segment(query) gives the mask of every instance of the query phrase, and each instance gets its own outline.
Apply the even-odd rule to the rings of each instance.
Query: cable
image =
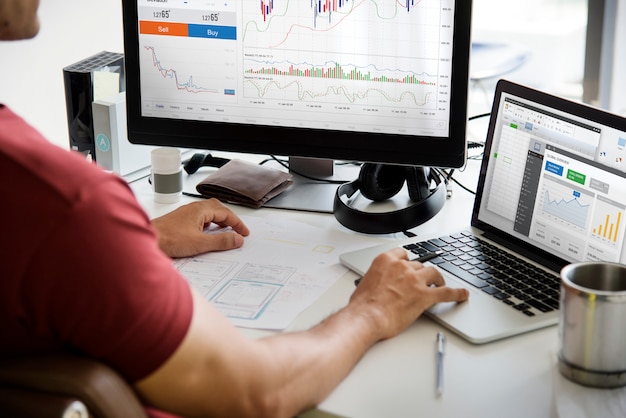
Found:
[[[440,170],[446,174],[448,180],[453,182],[466,191],[470,193],[475,195],[477,193],[461,183],[456,179],[453,176],[454,169],[452,169],[449,173],[444,170]]]
[[[185,196],[191,197],[198,198],[206,199],[206,197],[200,194],[196,193],[187,192],[183,191],[182,194]]]
[[[447,196],[449,199],[452,195],[452,190],[450,186],[450,182],[454,182],[463,189],[471,194],[475,194],[475,191],[474,191],[462,184],[456,179],[453,176],[455,169],[453,169],[448,172],[441,170],[445,175],[447,186]],[[484,147],[484,143],[473,141],[467,143],[467,149],[475,149],[479,148]],[[468,121],[476,120],[480,118],[489,117],[492,113],[483,113],[468,117]],[[466,158],[468,159],[475,160],[483,158],[483,152],[475,156],[470,156]]]
[[[487,117],[491,115],[490,111],[489,113],[484,113],[475,115],[468,118],[468,121],[471,121],[479,118],[486,117]]]

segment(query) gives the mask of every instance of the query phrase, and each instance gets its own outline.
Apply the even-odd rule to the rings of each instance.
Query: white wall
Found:
[[[9,106],[42,132],[50,141],[62,147],[69,148],[69,144],[62,68],[104,50],[123,53],[121,0],[41,0],[39,11],[41,29],[37,37],[31,40],[6,42],[0,42],[0,102]]]
[[[582,82],[584,71],[584,61],[587,8],[586,0],[530,0],[519,2],[496,0],[473,0],[473,23],[472,32],[474,42],[501,43],[508,44],[520,49],[525,49],[530,53],[528,61],[518,69],[503,76],[514,81],[556,94],[578,99],[582,98]],[[490,93],[495,85],[495,80],[486,80],[485,89]]]
[[[603,75],[609,75],[608,79],[601,79],[602,90],[599,104],[615,113],[626,116],[626,78],[623,71],[626,67],[626,2],[615,0],[615,29],[611,51],[607,51],[611,56],[611,69],[604,69]]]

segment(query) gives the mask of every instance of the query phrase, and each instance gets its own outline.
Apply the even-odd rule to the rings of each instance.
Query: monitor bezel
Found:
[[[131,143],[158,146],[172,146],[183,148],[230,152],[302,157],[435,167],[463,167],[466,159],[466,139],[467,105],[469,82],[469,64],[471,44],[471,0],[455,0],[454,30],[452,50],[452,70],[451,75],[449,133],[448,138],[302,128],[281,127],[264,125],[148,117],[141,114],[141,86],[139,58],[139,32],[137,0],[123,0],[124,49],[126,89],[127,127],[128,138]]]

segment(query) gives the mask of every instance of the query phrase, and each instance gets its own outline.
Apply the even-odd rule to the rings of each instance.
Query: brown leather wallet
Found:
[[[275,169],[237,159],[233,159],[208,176],[196,185],[196,190],[203,196],[209,198],[216,198],[225,202],[234,203],[256,208],[263,206],[267,201],[281,193],[292,184],[292,175],[288,173]]]

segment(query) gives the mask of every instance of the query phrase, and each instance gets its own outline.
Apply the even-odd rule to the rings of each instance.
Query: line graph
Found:
[[[337,0],[274,0],[266,4],[262,4],[263,13],[259,13],[257,8],[244,8],[242,37],[245,46],[249,48],[276,48],[298,50],[306,44],[311,44],[303,50],[331,50],[331,45],[336,47],[335,52],[384,54],[397,43],[406,56],[439,57],[440,37],[432,37],[443,29],[451,28],[452,22],[449,18],[442,20],[442,1],[422,1],[406,0],[406,6],[402,6],[402,1],[376,0],[345,1],[341,6],[330,6],[325,13],[320,12],[319,3],[337,3]],[[372,50],[372,41],[376,41],[378,50]],[[271,17],[265,12],[271,10]],[[453,40],[451,32],[448,41]]]
[[[193,74],[186,77],[179,77],[177,70],[169,68],[163,66],[155,51],[154,47],[146,45],[145,50],[150,52],[152,59],[152,63],[155,68],[161,75],[165,79],[173,80],[176,90],[192,93],[219,93],[217,89],[208,87],[204,87],[195,83],[193,79]]]
[[[592,192],[572,185],[560,179],[556,179],[549,176],[545,176],[539,192],[539,207],[543,216],[559,223],[569,228],[574,228],[581,232],[586,230],[589,220],[595,196]]]
[[[336,86],[329,86],[324,90],[315,90],[309,86],[305,86],[303,82],[299,80],[295,80],[284,84],[276,81],[272,81],[264,83],[259,83],[253,80],[247,80],[244,87],[246,96],[254,95],[260,98],[286,96],[296,100],[303,101],[308,99],[312,101],[321,99],[325,102],[332,100],[339,102],[347,102],[351,104],[359,102],[375,103],[379,105],[390,104],[402,104],[414,107],[427,107],[431,101],[432,93],[427,93],[417,97],[413,92],[405,91],[396,96],[392,96],[382,89],[372,87],[364,90],[355,90],[348,87],[340,85]],[[254,89],[251,93],[250,86]]]
[[[415,108],[423,108],[436,105],[432,98],[437,88],[437,77],[429,74],[418,74],[405,70],[385,68],[381,69],[371,64],[366,66],[344,65],[334,61],[328,61],[318,65],[306,63],[274,62],[247,60],[247,67],[244,71],[246,86],[254,85],[254,91],[244,88],[245,97],[270,97],[274,91],[283,99],[291,87],[297,86],[297,95],[294,91],[293,99],[298,100],[327,98],[335,101],[353,103],[361,101],[382,106],[403,104]]]
[[[590,205],[581,203],[578,196],[574,196],[568,199],[561,197],[552,198],[550,192],[551,191],[547,190],[544,193],[543,208],[544,212],[548,213],[571,224],[575,225],[581,228],[585,228],[590,207]]]
[[[261,0],[261,10],[245,11],[243,15],[244,77],[244,96],[251,99],[304,100],[320,101],[325,99],[334,104],[359,104],[381,106],[393,106],[402,105],[414,109],[434,111],[447,105],[446,100],[438,100],[441,93],[440,79],[447,80],[448,64],[444,65],[440,62],[441,35],[437,36],[442,26],[440,1],[326,0]]]

